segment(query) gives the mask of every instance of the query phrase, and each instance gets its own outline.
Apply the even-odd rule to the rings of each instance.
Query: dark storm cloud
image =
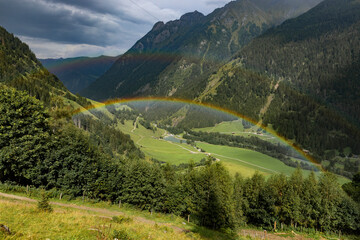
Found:
[[[16,35],[29,44],[32,50],[40,57],[71,57],[82,54],[87,56],[105,54],[116,55],[124,52],[152,28],[153,24],[159,20],[166,21],[177,19],[184,13],[197,10],[206,14],[216,7],[220,7],[229,0],[219,0],[217,4],[208,0],[184,0],[180,1],[176,0],[0,0],[0,25]]]
[[[104,46],[125,41],[138,35],[137,33],[127,29],[123,26],[135,24],[130,21],[124,20],[119,16],[115,17],[111,15],[103,14],[86,9],[82,9],[75,6],[69,5],[63,3],[38,0],[13,0],[8,2],[0,1],[0,23],[10,31],[20,35],[47,39],[58,42],[69,43],[80,43]],[[116,36],[122,36],[121,38]]]
[[[94,0],[79,0],[75,1],[71,0],[47,0],[47,2],[64,4],[79,7],[77,8],[85,9],[92,12],[100,14],[107,14],[112,15],[129,22],[140,24],[149,23],[148,19],[145,18],[141,15],[135,14],[134,16],[132,9],[136,3],[136,1],[126,0],[121,1],[115,0],[108,0],[104,1]],[[142,9],[135,9],[137,12]],[[150,22],[154,22],[153,18]]]

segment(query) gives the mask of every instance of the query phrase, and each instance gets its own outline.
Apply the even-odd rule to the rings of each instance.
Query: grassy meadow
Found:
[[[209,154],[218,159],[224,164],[232,175],[239,173],[246,177],[250,177],[257,171],[266,176],[276,173],[282,173],[289,176],[296,169],[286,165],[279,160],[255,151],[240,148],[210,144],[202,142],[197,142],[196,146],[206,151],[204,152],[199,152],[192,146],[185,143],[178,143],[167,141],[161,138],[167,134],[165,130],[158,128],[154,131],[144,128],[141,124],[137,122],[138,127],[134,126],[133,121],[127,120],[122,124],[118,122],[118,128],[125,133],[130,135],[136,144],[145,154],[149,158],[154,158],[160,161],[177,165],[183,163],[188,163],[191,161],[197,162],[204,158]],[[215,132],[231,133],[236,130],[241,131],[243,129],[241,120],[227,122],[222,122],[213,127],[198,129],[196,130]],[[342,184],[350,181],[349,179],[339,176],[339,182]],[[311,172],[304,170],[304,174],[307,175]],[[262,137],[268,137],[268,134]]]
[[[133,121],[126,120],[123,124],[119,123],[118,128],[125,133],[130,135],[133,140],[140,149],[144,152],[147,157],[156,159],[163,162],[168,162],[171,164],[176,164],[187,163],[191,161],[198,162],[207,155],[197,152],[196,149],[191,146],[184,143],[183,144],[175,143],[161,139],[166,133],[166,131],[162,129],[158,129],[154,131],[145,128],[138,122],[138,128],[134,127]]]

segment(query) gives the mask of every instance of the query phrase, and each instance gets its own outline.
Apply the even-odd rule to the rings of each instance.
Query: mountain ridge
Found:
[[[309,9],[307,2],[305,6],[294,0],[300,7],[293,4],[283,8],[274,7],[267,10],[264,1],[259,0],[252,2],[245,0],[237,0],[229,3],[206,16],[197,12],[189,13],[198,20],[184,27],[181,23],[190,15],[185,14],[179,20],[171,21],[166,24],[159,22],[154,25],[151,31],[141,39],[111,67],[108,71],[80,94],[98,100],[103,100],[116,97],[125,97],[141,95],[174,95],[178,96],[185,95],[189,98],[193,98],[193,95],[186,95],[195,88],[203,88],[207,77],[225,62],[244,45],[270,27],[284,20],[290,15],[294,16]],[[171,84],[166,81],[175,75],[176,79]],[[280,4],[285,1],[277,0],[273,2]],[[320,1],[315,0],[309,5],[314,5]]]

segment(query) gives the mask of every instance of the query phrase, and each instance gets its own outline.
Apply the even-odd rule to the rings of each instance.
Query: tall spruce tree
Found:
[[[301,212],[303,219],[303,225],[308,228],[316,228],[319,218],[321,203],[321,197],[317,182],[316,177],[314,172],[311,172],[309,176],[304,180],[303,191],[301,201]]]

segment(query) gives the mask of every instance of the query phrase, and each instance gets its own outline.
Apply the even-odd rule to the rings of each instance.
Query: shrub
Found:
[[[49,197],[47,193],[43,190],[41,192],[41,198],[38,202],[38,209],[41,211],[48,212],[52,212],[53,210],[53,209],[50,204],[49,201]]]
[[[129,234],[125,231],[127,230],[114,230],[113,233],[113,239],[129,240],[133,240],[133,238],[129,236]]]

